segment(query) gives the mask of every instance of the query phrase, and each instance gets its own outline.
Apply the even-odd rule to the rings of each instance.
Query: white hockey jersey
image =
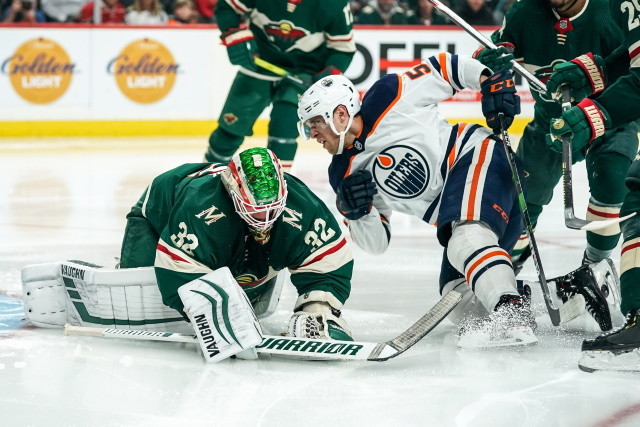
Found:
[[[488,69],[479,62],[469,57],[441,53],[401,74],[390,74],[377,81],[364,96],[360,113],[364,124],[362,132],[357,136],[353,146],[333,158],[329,170],[330,182],[335,191],[344,177],[358,170],[365,169],[370,170],[378,190],[371,213],[358,220],[348,222],[353,240],[366,251],[372,253],[381,253],[386,250],[390,237],[389,220],[392,210],[414,215],[431,224],[435,223],[438,216],[440,197],[449,171],[457,160],[491,135],[491,130],[478,125],[464,124],[450,125],[438,112],[437,103],[450,97],[458,90],[466,88],[480,90],[480,75],[489,73]]]

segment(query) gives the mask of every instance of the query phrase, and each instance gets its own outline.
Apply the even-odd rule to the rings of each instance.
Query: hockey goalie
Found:
[[[255,346],[262,342],[262,330],[258,320],[274,312],[285,280],[285,269],[289,270],[298,295],[288,327],[290,336],[320,339],[352,340],[350,330],[340,312],[350,292],[353,260],[348,244],[331,212],[301,181],[283,172],[278,159],[269,149],[251,148],[234,156],[228,166],[209,163],[186,164],[161,174],[153,180],[129,214],[122,246],[119,269],[108,269],[82,262],[73,261],[27,266],[22,271],[26,313],[32,324],[44,327],[62,327],[67,323],[84,326],[99,326],[124,329],[195,333],[207,362],[216,362],[235,355],[241,358],[257,358]]]

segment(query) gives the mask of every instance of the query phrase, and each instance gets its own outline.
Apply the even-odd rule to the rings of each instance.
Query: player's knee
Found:
[[[221,126],[216,129],[210,136],[208,149],[205,155],[205,160],[211,162],[228,163],[231,159],[244,140],[244,136],[235,134]]]

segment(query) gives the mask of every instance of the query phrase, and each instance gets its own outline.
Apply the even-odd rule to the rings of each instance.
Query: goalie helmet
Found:
[[[361,106],[358,92],[351,81],[343,75],[331,75],[316,82],[303,93],[298,102],[298,114],[299,118],[298,129],[300,136],[308,140],[310,139],[311,129],[308,123],[310,119],[320,116],[336,135],[340,135],[340,141],[337,154],[341,153],[344,147],[344,136],[349,129],[355,116],[360,110]],[[346,129],[340,132],[336,128],[333,119],[334,110],[340,105],[344,105],[350,116]]]
[[[280,216],[286,204],[287,188],[280,162],[271,150],[264,148],[253,148],[242,151],[234,156],[228,166],[222,174],[222,179],[226,189],[233,201],[235,210],[249,226],[252,230],[259,231],[268,230]]]

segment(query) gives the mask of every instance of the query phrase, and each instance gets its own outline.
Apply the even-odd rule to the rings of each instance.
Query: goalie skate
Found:
[[[529,301],[519,296],[511,295],[503,295],[495,310],[486,318],[475,322],[469,321],[462,327],[459,338],[458,347],[463,348],[491,348],[513,346],[523,346],[536,344],[538,340],[534,333],[536,326],[535,320],[530,309]]]
[[[602,331],[611,330],[612,326],[611,312],[616,311],[620,303],[620,291],[619,278],[611,260],[607,258],[597,263],[584,265],[569,274],[550,280],[555,282],[558,296],[564,303],[578,295],[582,295],[585,301],[586,309],[597,323]]]
[[[592,372],[600,370],[621,371],[633,371],[640,372],[640,309],[635,309],[628,313],[625,326],[611,333],[602,335],[592,340],[585,340],[582,345],[582,355],[578,364],[580,369],[587,372]]]

